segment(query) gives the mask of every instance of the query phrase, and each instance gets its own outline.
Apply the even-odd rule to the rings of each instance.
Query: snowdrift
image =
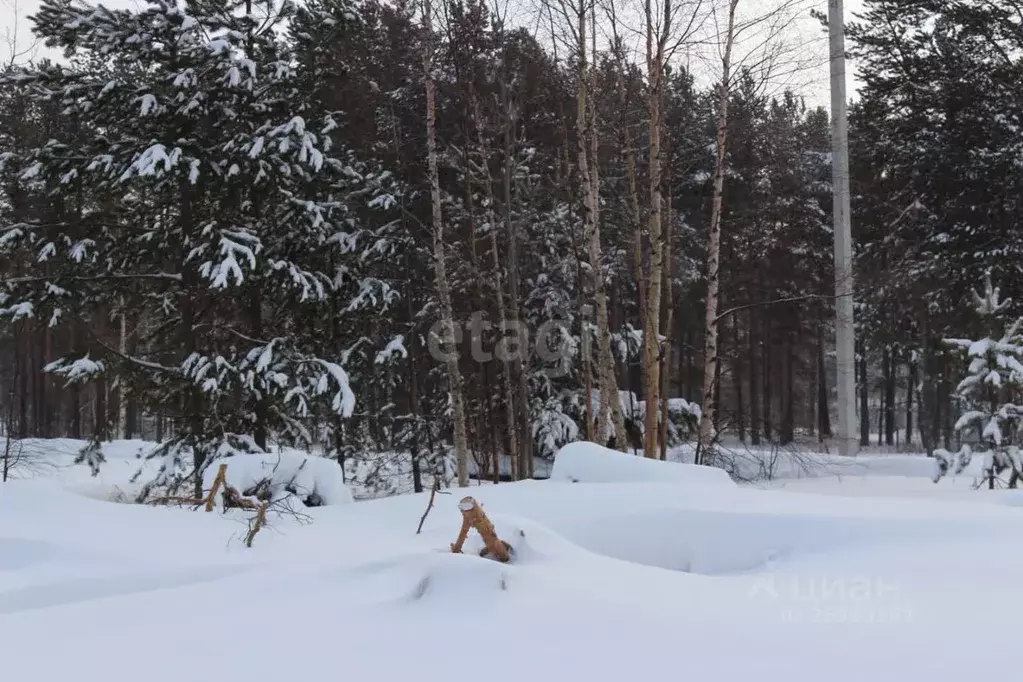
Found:
[[[283,450],[277,453],[253,454],[238,454],[213,462],[204,474],[204,489],[211,489],[220,464],[227,464],[226,483],[247,495],[262,484],[268,485],[272,500],[295,494],[305,506],[326,506],[353,503],[352,492],[345,486],[342,469],[336,461],[289,450]]]
[[[491,682],[578,677],[597,681],[663,677],[667,669],[722,682],[758,679],[812,681],[1012,679],[1014,642],[1023,593],[1013,589],[1023,568],[1023,554],[1015,540],[1023,530],[1023,511],[1001,504],[853,497],[747,489],[697,467],[647,461],[584,445],[558,463],[562,479],[476,487],[466,491],[484,505],[500,536],[515,548],[513,561],[505,565],[472,556],[480,540],[472,534],[464,556],[448,550],[460,524],[459,494],[439,495],[420,536],[414,533],[428,494],[309,509],[309,525],[282,519],[249,550],[228,538],[245,530],[241,516],[95,501],[67,491],[55,480],[18,481],[0,488],[0,641],[4,642],[4,672],[13,679],[131,682],[144,670],[148,682],[176,682],[202,676],[227,682],[267,678],[318,679],[343,673],[370,682],[450,680],[452,666],[424,664],[442,651],[455,651],[459,670],[483,671]],[[237,486],[267,475],[267,467],[296,474],[295,461],[226,459]],[[467,635],[519,653],[505,662]],[[934,650],[954,632],[954,645]],[[223,624],[208,614],[229,614]]]
[[[723,470],[704,466],[655,460],[615,451],[591,442],[578,442],[564,446],[556,455],[550,478],[554,481],[571,482],[600,483],[653,482],[659,483],[682,484],[691,486],[736,487]]]

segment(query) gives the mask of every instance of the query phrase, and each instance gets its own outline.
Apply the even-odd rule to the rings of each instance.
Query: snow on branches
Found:
[[[989,272],[985,277],[983,293],[973,291],[975,310],[988,325],[989,336],[979,340],[949,339],[947,344],[964,350],[968,363],[966,375],[957,386],[956,393],[968,407],[955,424],[955,429],[966,442],[958,452],[952,453],[946,450],[935,450],[937,461],[936,481],[950,471],[961,473],[970,462],[974,453],[983,456],[982,476],[993,489],[997,475],[1009,471],[1009,487],[1016,487],[1023,473],[1023,455],[1019,447],[1021,419],[1023,415],[1023,337],[1020,333],[1021,317],[1006,324],[1005,313],[1011,303],[1010,299],[1001,299],[999,289],[993,286]]]
[[[113,10],[87,3],[44,0],[34,19],[38,35],[51,47],[63,48],[70,61],[65,66],[46,62],[0,74],[2,83],[37,108],[57,107],[70,124],[40,145],[0,150],[0,179],[47,198],[53,208],[0,227],[0,259],[21,263],[23,270],[0,285],[0,323],[33,318],[79,331],[71,351],[45,368],[71,383],[105,380],[127,392],[144,410],[171,416],[174,436],[152,455],[162,463],[153,484],[171,490],[187,477],[197,487],[211,462],[230,453],[265,453],[269,441],[303,447],[310,445],[319,421],[351,417],[356,401],[342,353],[321,328],[325,313],[387,306],[397,296],[384,281],[366,277],[367,264],[386,256],[391,219],[375,219],[395,202],[386,200],[387,175],[331,138],[339,126],[331,111],[301,90],[304,64],[295,60],[285,34],[292,6],[249,8],[152,0],[135,10]],[[122,339],[111,339],[109,321],[120,322]],[[99,467],[100,459],[84,452],[82,462]]]

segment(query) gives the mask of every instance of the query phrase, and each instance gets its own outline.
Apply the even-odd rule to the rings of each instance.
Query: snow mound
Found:
[[[511,559],[507,564],[479,556],[484,547],[481,539],[474,531],[466,541],[463,554],[448,554],[442,550],[440,555],[432,557],[424,576],[416,586],[412,595],[413,601],[436,599],[441,602],[453,599],[467,599],[471,601],[494,596],[514,589],[514,584],[529,575],[534,581],[539,570],[541,575],[557,566],[568,566],[577,571],[584,571],[596,565],[611,563],[621,565],[633,565],[611,557],[602,556],[577,545],[545,526],[522,517],[501,515],[492,519],[499,537],[511,546]]]
[[[698,465],[660,461],[618,452],[590,442],[577,442],[565,446],[556,455],[550,478],[554,481],[563,481],[590,483],[652,482],[690,485],[704,487],[737,487],[724,470]]]
[[[501,515],[493,519],[498,535],[512,547],[512,564],[519,566],[555,562],[567,562],[601,560],[607,561],[609,557],[591,551],[575,543],[547,526],[522,517]],[[482,542],[477,540],[477,546],[482,549]]]
[[[342,470],[339,464],[332,460],[295,451],[284,450],[278,453],[252,454],[238,454],[228,457],[208,468],[204,477],[204,488],[208,489],[212,486],[220,464],[227,464],[227,484],[246,494],[253,494],[258,486],[269,484],[269,491],[272,499],[279,499],[290,494],[296,495],[306,506],[326,506],[347,504],[353,502],[352,494],[345,484]]]
[[[76,558],[74,554],[66,551],[54,544],[27,539],[19,538],[0,537],[0,571],[12,571],[38,567],[38,565],[59,560],[64,560]]]
[[[202,566],[186,570],[165,571],[153,573],[140,573],[77,578],[26,586],[18,589],[0,592],[0,611],[2,615],[91,601],[212,582],[241,573],[243,569],[237,566],[211,567]]]
[[[1013,507],[1023,507],[1023,491],[1017,490],[1007,490],[997,497],[998,502],[1003,505]]]
[[[412,596],[413,601],[436,602],[440,604],[447,604],[454,600],[474,602],[492,596],[508,589],[510,566],[501,563],[469,554],[439,554],[415,589]]]

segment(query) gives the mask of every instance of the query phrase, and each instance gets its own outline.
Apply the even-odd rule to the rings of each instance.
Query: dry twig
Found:
[[[422,528],[429,513],[433,507],[436,494],[450,494],[440,490],[441,481],[439,477],[435,477],[433,486],[432,486],[427,507],[422,516],[417,528],[416,535],[421,534]]]
[[[435,482],[431,489],[431,492],[429,497],[428,504],[419,522],[416,533],[418,536],[421,532],[426,519],[434,504],[435,496],[439,486],[439,481],[435,480]]]

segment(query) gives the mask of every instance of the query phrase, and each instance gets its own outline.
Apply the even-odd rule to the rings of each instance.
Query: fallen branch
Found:
[[[242,509],[256,512],[255,516],[248,520],[248,528],[244,541],[246,547],[251,548],[255,537],[267,524],[267,513],[272,509],[280,516],[287,514],[295,517],[300,522],[308,522],[310,517],[294,509],[290,503],[292,495],[273,503],[268,499],[264,501],[242,493],[238,489],[227,484],[226,477],[228,465],[222,462],[207,494],[203,498],[171,496],[151,500],[150,504],[173,504],[188,505],[195,508],[204,507],[206,512],[214,511],[216,496],[220,493],[224,510],[233,509]],[[252,491],[257,495],[263,491],[269,496],[269,478],[257,484]],[[434,501],[432,493],[430,507]],[[268,487],[263,490],[264,482]]]
[[[217,475],[214,480],[210,490],[203,498],[175,496],[167,496],[151,500],[148,504],[155,505],[167,505],[174,504],[192,506],[196,508],[203,506],[206,512],[213,512],[215,505],[215,498],[218,491],[222,485],[226,487],[226,480],[227,464],[224,463],[219,466]]]
[[[290,517],[302,524],[312,523],[312,517],[292,505],[297,502],[301,504],[296,496],[291,495],[272,501],[253,502],[252,498],[241,496],[232,503],[236,508],[254,510],[256,514],[244,520],[248,530],[242,540],[247,548],[251,548],[256,535],[264,529],[276,530],[272,518],[279,518]],[[238,495],[237,489],[233,489],[232,495]],[[225,489],[224,494],[230,494]]]
[[[257,513],[255,517],[249,521],[249,529],[245,539],[246,548],[251,548],[255,535],[262,529],[266,522],[267,502],[258,506]]]
[[[480,535],[484,542],[485,548],[480,552],[480,556],[491,558],[506,564],[510,559],[512,549],[510,545],[499,538],[492,523],[483,510],[481,505],[471,496],[466,496],[459,503],[459,508],[462,512],[463,522],[456,542],[451,545],[452,553],[461,553],[470,529],[474,528]]]
[[[222,498],[224,509],[236,508],[257,511],[259,510],[260,504],[242,495],[237,489],[225,484]]]
[[[221,485],[226,485],[226,480],[227,464],[223,462],[219,467],[218,472],[205,501],[205,512],[212,512],[215,505],[215,497]]]
[[[192,506],[196,508],[202,506],[205,502],[205,498],[198,498],[175,496],[164,496],[166,497],[155,498],[147,503],[151,505],[170,505],[175,504],[185,506]]]

